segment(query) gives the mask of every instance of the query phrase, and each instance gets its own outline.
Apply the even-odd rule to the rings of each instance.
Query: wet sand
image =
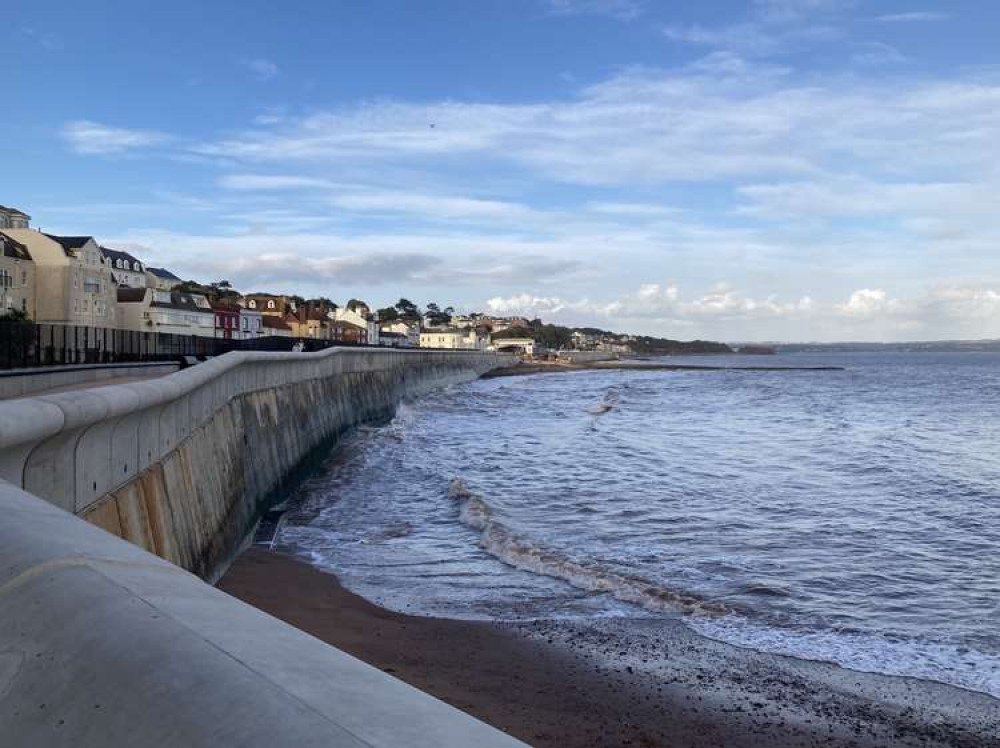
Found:
[[[914,679],[863,674],[828,665],[744,650],[696,636],[676,620],[606,619],[583,622],[549,621],[498,624],[408,616],[384,610],[345,590],[334,577],[294,558],[255,548],[244,553],[218,584],[221,589],[539,748],[608,748],[616,746],[661,746],[673,748],[776,748],[954,746],[961,748],[1000,748],[1000,702],[987,696]]]

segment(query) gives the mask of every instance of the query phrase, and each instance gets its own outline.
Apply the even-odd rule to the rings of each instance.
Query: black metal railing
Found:
[[[270,336],[241,340],[151,332],[15,321],[0,321],[0,369],[67,365],[175,361],[190,357],[201,358],[220,355],[235,350],[292,351],[299,343],[307,353],[335,346],[366,346],[360,343],[279,336]]]

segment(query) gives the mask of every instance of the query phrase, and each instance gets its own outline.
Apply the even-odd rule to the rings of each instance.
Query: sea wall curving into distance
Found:
[[[495,353],[337,348],[318,353],[235,352],[171,375],[154,380],[0,403],[0,478],[211,581],[221,574],[259,513],[310,455],[328,447],[346,430],[358,423],[389,415],[400,400],[440,386],[470,380],[510,359]]]
[[[335,349],[317,354],[235,353],[153,381],[0,403],[0,733],[12,745],[177,748],[296,746],[337,747],[516,748],[524,744],[368,665],[210,586],[182,566],[209,580],[221,571],[259,509],[309,454],[327,446],[353,424],[389,414],[400,398],[472,378],[509,359],[485,353]]]

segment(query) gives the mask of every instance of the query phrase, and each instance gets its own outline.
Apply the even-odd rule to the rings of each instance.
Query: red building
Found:
[[[330,338],[335,341],[357,344],[367,344],[367,329],[342,320],[329,322],[330,330]]]
[[[240,325],[240,306],[224,302],[213,302],[211,305],[214,313],[215,331],[214,336],[218,338],[231,339],[239,337]]]

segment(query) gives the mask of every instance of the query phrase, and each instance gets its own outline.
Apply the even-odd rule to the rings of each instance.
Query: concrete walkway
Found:
[[[1,399],[16,399],[31,398],[60,393],[81,390],[93,390],[115,385],[129,384],[156,379],[167,374],[160,375],[134,376],[126,376],[103,380],[70,384],[32,391],[31,393]]]

